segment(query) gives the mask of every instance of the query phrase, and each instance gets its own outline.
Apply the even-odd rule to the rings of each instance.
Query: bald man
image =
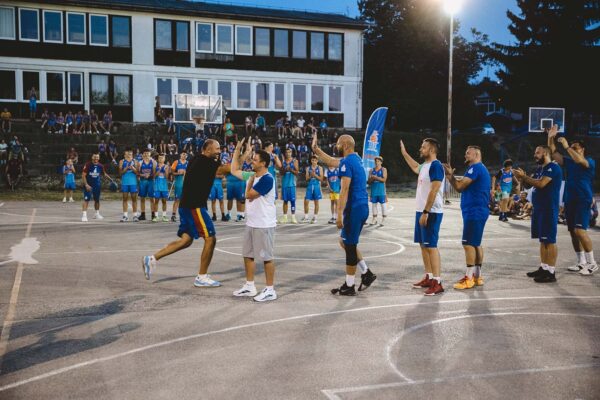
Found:
[[[338,153],[344,156],[340,159],[334,158],[328,155],[318,147],[317,133],[313,137],[312,148],[315,155],[330,168],[339,168],[339,175],[341,179],[341,189],[338,207],[336,225],[341,231],[341,237],[340,244],[346,254],[346,279],[342,286],[331,290],[332,294],[338,294],[344,296],[356,296],[355,277],[357,265],[361,271],[361,282],[358,291],[366,290],[376,279],[376,275],[371,272],[357,247],[362,228],[369,215],[367,190],[366,185],[366,176],[361,159],[355,151],[355,141],[350,135],[343,135],[339,137],[336,146]]]

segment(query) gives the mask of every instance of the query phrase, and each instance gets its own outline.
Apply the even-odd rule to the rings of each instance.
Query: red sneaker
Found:
[[[426,274],[424,278],[420,281],[419,282],[412,285],[413,288],[418,289],[425,288],[429,288],[434,280],[430,279],[429,278],[427,274]]]
[[[428,290],[425,291],[424,295],[427,296],[434,296],[443,292],[444,292],[444,290],[441,284],[441,283],[434,279],[432,280],[431,281],[431,285]]]

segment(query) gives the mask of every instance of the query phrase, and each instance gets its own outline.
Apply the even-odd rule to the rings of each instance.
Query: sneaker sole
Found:
[[[256,290],[254,293],[250,292],[246,293],[241,293],[239,294],[233,293],[234,298],[235,297],[253,297],[257,295],[257,294]]]
[[[222,284],[216,285],[198,285],[195,283],[194,282],[194,287],[203,288],[214,288],[222,286],[220,285]]]
[[[433,296],[438,295],[444,292],[444,290],[434,293],[426,293],[423,295],[428,296]]]
[[[273,297],[265,298],[260,300],[253,298],[254,302],[261,303],[261,302],[265,302],[277,300],[277,296],[271,296]]]

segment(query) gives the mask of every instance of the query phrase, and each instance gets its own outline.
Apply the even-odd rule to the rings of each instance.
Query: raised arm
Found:
[[[419,173],[419,163],[412,158],[408,153],[406,150],[402,140],[400,142],[401,153],[407,163],[413,172],[418,175]]]
[[[552,157],[554,161],[555,161],[561,165],[563,165],[564,160],[562,155],[557,149],[555,141],[556,141],[556,137],[558,132],[558,125],[553,125],[551,129],[549,130],[548,135],[548,147],[550,148]]]
[[[245,137],[242,140],[238,142],[235,148],[232,158],[231,168],[230,173],[238,179],[243,180],[241,165],[242,158],[241,149],[245,141]]]
[[[340,160],[336,158],[330,156],[321,150],[318,145],[317,133],[314,133],[311,147],[314,153],[318,158],[321,162],[325,163],[328,167],[339,168]]]
[[[575,151],[575,150],[570,147],[568,142],[565,137],[560,137],[557,141],[560,143],[567,152],[574,162],[586,168],[590,168],[589,163],[585,157]]]

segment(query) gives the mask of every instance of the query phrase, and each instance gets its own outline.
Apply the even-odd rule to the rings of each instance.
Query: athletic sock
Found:
[[[593,251],[589,252],[586,252],[585,255],[585,259],[588,264],[595,264],[595,261]]]
[[[255,285],[254,281],[246,281],[246,285],[251,286],[255,286]]]
[[[547,265],[547,269],[550,273],[554,274],[555,272],[555,268],[556,267]]]
[[[355,279],[354,275],[346,275],[346,285],[349,287],[353,286],[355,283]]]
[[[477,264],[475,265],[474,276],[476,277],[480,277],[481,273],[481,264]]]
[[[82,212],[83,216],[87,216],[87,211],[84,211]]]
[[[579,251],[581,252],[576,252],[577,257],[578,261],[578,264],[585,264],[586,262],[585,252],[583,251]]]
[[[438,284],[441,284],[441,277],[434,277],[432,278],[438,282]]]
[[[549,270],[549,266],[547,264],[543,263],[542,262],[541,266],[543,270]]]
[[[266,289],[270,291],[273,291],[274,290],[274,286],[266,286]]]
[[[467,265],[466,268],[466,276],[470,279],[474,278],[473,277],[473,273],[475,268],[474,269],[474,265]]]
[[[99,210],[96,210],[95,213],[96,217],[98,215],[100,215],[100,214]]]
[[[387,205],[386,203],[382,203],[381,205],[382,209],[382,214],[384,218],[387,216]]]
[[[357,265],[361,272],[362,275],[368,271],[368,267],[366,263],[363,258],[363,260],[360,260]]]
[[[201,280],[206,278],[207,276],[207,274],[199,274],[198,273],[197,278]]]
[[[374,218],[378,217],[377,216],[378,209],[377,208],[377,203],[372,203],[372,213]]]
[[[128,213],[126,212],[124,212],[123,215],[123,217],[127,218],[128,217]]]
[[[433,279],[433,274],[431,273],[426,273],[426,274],[429,280],[430,278],[430,280]]]
[[[166,212],[164,211],[160,213],[162,214],[161,215],[164,217],[166,216]]]

